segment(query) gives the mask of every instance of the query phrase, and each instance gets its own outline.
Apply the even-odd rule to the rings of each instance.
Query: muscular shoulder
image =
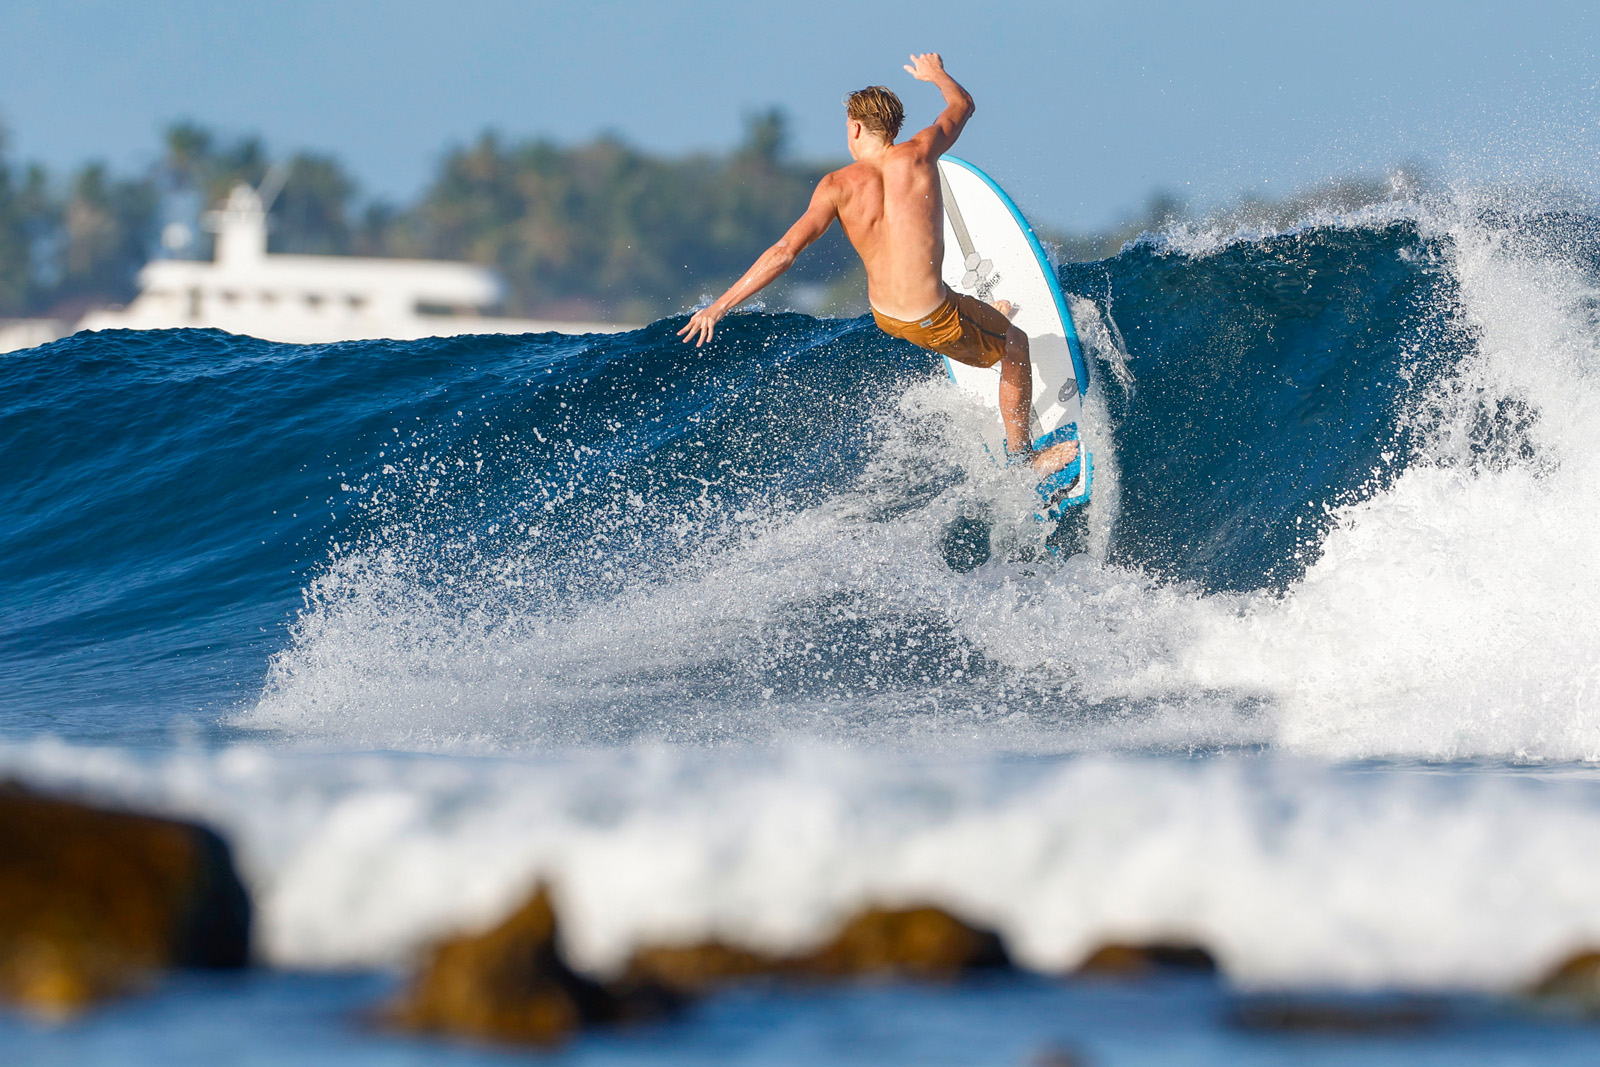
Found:
[[[933,142],[928,130],[924,130],[903,142],[889,147],[885,165],[912,166],[925,166],[934,162],[936,153],[933,152]]]
[[[936,159],[928,153],[926,145],[919,145],[913,142],[891,146],[886,154],[882,164],[884,179],[891,184],[898,185],[904,182],[919,183],[933,172]]]

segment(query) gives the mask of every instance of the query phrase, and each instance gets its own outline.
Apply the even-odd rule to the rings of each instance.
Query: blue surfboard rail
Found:
[[[1047,280],[1061,319],[1081,397],[1086,393],[1090,383],[1088,368],[1083,358],[1080,342],[1056,273],[1030,224],[1009,195],[989,176],[977,166],[956,156],[947,154],[940,159],[964,168],[984,182],[999,198],[1022,230]]]

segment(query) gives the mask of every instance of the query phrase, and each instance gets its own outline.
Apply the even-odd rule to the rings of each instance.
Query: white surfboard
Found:
[[[951,290],[987,301],[1006,299],[1016,307],[1011,321],[1028,335],[1034,385],[1029,427],[1037,449],[1078,437],[1083,417],[1081,399],[1090,382],[1074,325],[1054,271],[1030,225],[1006,193],[978,167],[947,154],[938,163],[944,203],[945,249],[942,276]],[[951,381],[995,411],[993,430],[986,443],[993,455],[1004,456],[1004,430],[998,403],[999,365],[984,370],[945,359]],[[1092,485],[1092,461],[1086,450],[1080,450],[1080,460],[1039,485],[1050,518],[1060,518],[1067,508],[1087,502]]]

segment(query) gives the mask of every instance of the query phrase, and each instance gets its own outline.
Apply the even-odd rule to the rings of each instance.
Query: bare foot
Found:
[[[1033,453],[1029,458],[1029,462],[1035,472],[1043,477],[1047,477],[1065,468],[1079,454],[1079,441],[1066,441]]]
[[[1015,314],[1016,307],[1011,301],[1003,299],[997,299],[991,302],[991,305],[1009,319]]]

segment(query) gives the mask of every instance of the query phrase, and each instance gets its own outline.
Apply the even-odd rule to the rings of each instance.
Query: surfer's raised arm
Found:
[[[942,93],[946,106],[932,124],[909,139],[907,143],[921,145],[929,155],[936,157],[946,152],[952,147],[975,110],[975,103],[971,95],[944,70],[941,57],[937,52],[910,55],[912,63],[903,66],[914,78],[934,84]]]
[[[814,193],[807,211],[779,241],[767,249],[738,281],[711,305],[694,313],[687,324],[678,332],[685,342],[694,340],[697,348],[713,337],[715,324],[731,310],[754,295],[790,268],[800,253],[821,236],[838,215],[837,193],[834,175],[830,174],[822,179]]]

